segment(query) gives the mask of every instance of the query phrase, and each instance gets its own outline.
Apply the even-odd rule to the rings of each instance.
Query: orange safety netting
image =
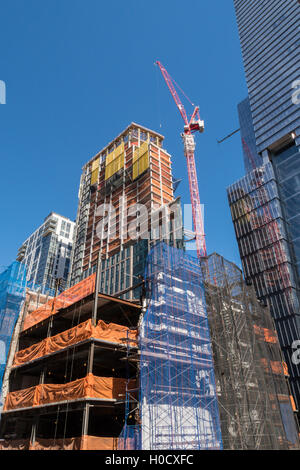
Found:
[[[254,329],[255,333],[259,335],[265,342],[276,344],[277,342],[277,338],[275,332],[269,329],[260,327],[256,325],[254,325]]]
[[[78,325],[70,329],[51,337],[46,338],[40,342],[18,352],[15,355],[13,366],[17,366],[54,352],[61,350],[71,345],[73,345],[89,338],[94,338],[115,343],[121,343],[126,344],[126,338],[130,339],[129,345],[135,345],[137,337],[137,330],[129,330],[127,327],[112,323],[108,324],[101,320],[98,322],[96,327],[92,325],[92,320],[90,319],[85,322]]]
[[[290,401],[293,411],[297,411],[296,405],[294,399],[292,395],[290,395],[278,394],[277,397],[280,402],[288,402]]]
[[[46,404],[72,400],[83,398],[91,398],[114,399],[125,397],[126,383],[126,379],[110,377],[98,377],[88,373],[86,377],[64,384],[42,384],[29,388],[8,393],[5,403],[4,410],[28,407],[32,407]],[[135,387],[135,381],[129,381],[129,388]]]
[[[26,317],[23,326],[23,330],[25,330],[45,319],[51,315],[56,313],[59,309],[67,307],[72,304],[93,293],[95,288],[95,283],[96,275],[95,273],[90,276],[72,287],[63,292],[55,298],[50,300],[45,304],[35,310]]]
[[[290,399],[293,411],[297,411],[296,405],[294,399],[292,395],[290,395]]]
[[[271,369],[272,373],[280,375],[280,374],[284,374],[284,365],[282,362],[278,361],[268,361],[267,359],[263,358],[262,357],[261,362],[268,373],[269,371],[269,366]]]
[[[0,441],[0,450],[116,450],[118,447],[118,438],[114,437],[101,437],[85,435],[81,437],[60,439],[47,439],[37,438],[34,444],[31,444],[29,439],[19,440],[6,440]]]
[[[285,376],[289,376],[288,367],[286,363],[286,362],[283,361],[282,363],[283,367],[284,373]]]

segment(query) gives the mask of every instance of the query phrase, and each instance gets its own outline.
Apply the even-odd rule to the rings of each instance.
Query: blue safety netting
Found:
[[[2,383],[11,340],[16,322],[19,315],[22,302],[25,298],[26,288],[26,270],[25,265],[16,261],[10,265],[7,269],[0,274],[0,408],[2,405]]]
[[[140,442],[140,427],[137,425],[131,425],[125,424],[120,435],[119,434],[118,443],[118,450],[139,450],[141,449]]]
[[[149,301],[147,309],[140,328],[140,405],[141,433],[141,448],[154,450],[169,449],[183,450],[222,449],[222,442],[210,336],[205,301],[201,269],[197,259],[188,255],[183,251],[159,242],[149,253],[145,276]]]

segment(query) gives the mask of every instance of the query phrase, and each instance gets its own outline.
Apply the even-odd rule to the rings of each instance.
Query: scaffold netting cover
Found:
[[[7,357],[15,325],[19,315],[22,302],[25,298],[26,288],[26,269],[24,265],[16,261],[10,265],[7,269],[0,274],[0,408],[2,405],[2,385],[4,373],[6,365]]]
[[[159,242],[149,253],[145,276],[147,283],[148,305],[140,330],[140,347],[141,351],[140,372],[140,406],[141,428],[141,448],[153,450],[167,449],[186,450],[222,449],[222,442],[210,337],[200,265],[197,259],[180,250]]]

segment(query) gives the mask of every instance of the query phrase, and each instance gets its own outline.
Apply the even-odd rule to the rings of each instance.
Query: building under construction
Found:
[[[180,199],[174,197],[175,184],[172,174],[172,163],[170,154],[163,148],[163,136],[142,126],[132,123],[118,136],[91,159],[83,168],[80,184],[75,238],[71,264],[70,286],[94,273],[100,257],[100,291],[111,295],[125,291],[123,297],[127,299],[139,299],[140,289],[129,289],[138,282],[139,276],[143,275],[148,251],[151,245],[158,240],[164,240],[179,248],[183,246],[183,232]]]
[[[215,254],[209,256],[202,267],[197,260],[181,250],[159,242],[149,253],[145,276],[142,304],[98,292],[99,274],[92,275],[23,318],[22,330],[18,336],[19,347],[14,356],[9,378],[9,387],[1,420],[1,449],[178,449],[298,449],[298,436],[277,337],[268,309],[259,305],[251,287],[245,285],[239,268]]]
[[[223,444],[225,449],[282,449],[298,447],[298,431],[295,404],[288,385],[288,373],[286,364],[283,360],[274,323],[271,317],[269,309],[257,300],[254,287],[245,284],[240,268],[214,252],[203,264],[205,275],[205,292],[214,358],[215,371]]]

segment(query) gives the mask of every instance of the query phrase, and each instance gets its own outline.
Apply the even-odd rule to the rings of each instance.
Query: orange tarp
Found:
[[[262,357],[261,361],[265,368],[268,373],[269,371],[269,367],[270,367],[272,372],[279,375],[284,373],[283,363],[279,361],[268,361],[267,359],[263,358]]]
[[[95,273],[90,276],[72,287],[63,292],[55,298],[49,301],[28,315],[25,319],[23,327],[23,331],[45,319],[51,315],[56,313],[59,309],[67,307],[72,304],[93,293],[95,288],[95,281],[96,275]]]
[[[34,444],[30,446],[29,450],[80,450],[81,446],[81,438],[76,438],[54,439],[45,439],[37,438]]]
[[[92,326],[92,321],[90,318],[89,320],[52,337],[47,338],[42,341],[16,353],[15,356],[13,366],[17,366],[54,352],[61,350],[69,346],[89,338],[101,339],[115,343],[122,343],[126,344],[127,332],[128,334],[128,338],[134,341],[137,337],[137,330],[130,330],[124,326],[119,325],[112,323],[108,324],[101,320],[98,322],[96,327]]]
[[[98,377],[88,373],[86,377],[64,384],[42,384],[25,389],[9,393],[6,398],[4,410],[8,410],[17,408],[32,407],[45,404],[78,399],[83,398],[95,398],[114,399],[124,397],[126,388],[126,379],[109,377]],[[129,388],[135,387],[135,381],[130,381]]]
[[[118,446],[118,438],[108,437],[85,436],[82,436],[81,443],[81,450],[116,450]]]
[[[289,376],[288,367],[286,363],[287,362],[282,362],[283,367],[284,371],[284,375],[287,376]]]
[[[28,450],[29,448],[30,443],[29,440],[0,440],[0,450]]]
[[[277,342],[277,338],[275,332],[269,329],[260,327],[256,325],[254,325],[254,329],[255,333],[259,335],[265,341],[269,343],[273,343],[276,344]]]
[[[290,395],[290,399],[293,411],[297,411],[296,405],[294,399],[292,395]]]
[[[0,441],[0,450],[116,450],[118,446],[118,438],[114,437],[99,437],[86,435],[81,437],[60,439],[48,439],[36,438],[34,445],[30,444],[30,440],[8,440]]]

